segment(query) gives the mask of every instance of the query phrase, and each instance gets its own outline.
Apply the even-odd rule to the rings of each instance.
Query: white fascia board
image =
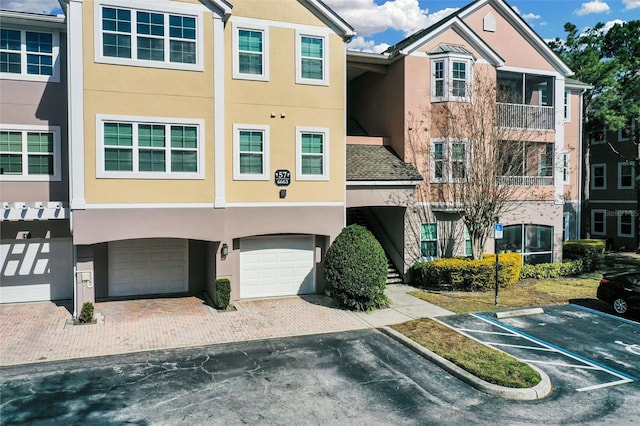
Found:
[[[482,54],[483,58],[488,60],[489,63],[498,67],[504,65],[504,60],[466,24],[460,18],[456,16],[430,32],[412,44],[399,51],[403,55],[410,55],[427,42],[432,39],[450,29],[456,30],[466,41]]]
[[[231,16],[233,6],[227,2],[223,0],[205,0],[205,3],[209,4],[215,8],[219,9],[220,12],[222,12],[222,17],[223,17],[225,21]]]
[[[348,41],[356,35],[356,33],[354,29],[334,12],[323,3],[316,0],[298,0],[308,8],[312,9],[318,13],[334,26],[338,31],[345,41]]]

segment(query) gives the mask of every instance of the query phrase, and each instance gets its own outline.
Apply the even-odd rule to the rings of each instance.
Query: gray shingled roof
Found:
[[[347,165],[346,169],[347,175],[347,181],[409,181],[422,180],[423,178],[413,165],[404,162],[394,154],[390,148],[382,145],[365,145],[347,144]]]
[[[434,49],[430,53],[434,54],[443,53],[455,53],[467,55],[472,55],[472,53],[463,46],[459,45],[449,44],[445,43],[441,43]]]

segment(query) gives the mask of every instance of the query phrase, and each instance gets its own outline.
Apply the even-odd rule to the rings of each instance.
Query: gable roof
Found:
[[[504,65],[504,61],[497,52],[480,37],[456,14],[460,11],[453,13],[442,20],[431,26],[417,32],[387,49],[384,53],[388,53],[391,57],[408,55],[414,52],[430,40],[450,29],[454,29],[459,34],[472,46],[494,65],[499,66]]]
[[[488,45],[482,40],[480,36],[467,25],[463,20],[485,5],[490,4],[550,63],[557,71],[565,76],[574,75],[568,67],[552,50],[544,41],[513,9],[505,0],[476,0],[444,18],[430,27],[420,30],[394,45],[390,47],[384,52],[391,56],[400,55],[407,55],[411,53],[435,36],[450,28],[454,28],[471,43],[475,41],[478,45],[473,47],[490,54],[490,57],[500,58],[496,65],[504,65],[504,60]]]
[[[340,33],[345,41],[349,41],[356,33],[353,27],[328,6],[320,0],[297,0],[314,12],[318,13],[320,18],[332,25],[337,32]]]
[[[377,181],[403,183],[419,183],[424,179],[412,164],[406,163],[396,156],[387,146],[381,145],[371,145],[347,144],[346,151],[346,180],[352,182]]]

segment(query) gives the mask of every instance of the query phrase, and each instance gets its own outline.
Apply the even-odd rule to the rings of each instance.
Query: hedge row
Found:
[[[563,258],[565,261],[580,260],[583,262],[583,272],[593,272],[600,268],[604,265],[605,240],[587,239],[581,240],[571,240],[563,243]]]
[[[584,265],[583,261],[579,259],[580,260],[567,261],[559,263],[545,263],[533,265],[525,265],[522,267],[521,278],[532,278],[536,279],[549,278],[554,278],[577,275],[584,271]]]
[[[433,261],[416,263],[412,268],[413,283],[418,286],[428,288],[440,288],[444,287],[454,290],[472,291],[477,290],[487,290],[495,287],[495,255],[487,255],[481,260],[469,260],[458,258],[437,259]],[[501,287],[509,287],[518,281],[521,272],[522,258],[519,253],[507,253],[499,255],[499,271],[498,280]]]

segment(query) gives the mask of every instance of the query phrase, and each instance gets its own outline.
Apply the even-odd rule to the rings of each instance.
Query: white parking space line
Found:
[[[520,361],[535,364],[544,364],[562,367],[596,371],[606,373],[620,380],[616,380],[595,385],[575,389],[579,392],[604,388],[621,384],[637,381],[638,379],[629,375],[591,360],[549,343],[528,335],[514,328],[493,319],[477,314],[469,314],[473,317],[491,325],[499,328],[504,331],[498,332],[493,332],[485,330],[477,330],[466,328],[457,328],[449,326],[466,336],[489,346],[498,346],[506,348],[512,348],[546,352],[559,354],[578,362],[578,364],[559,362],[554,362],[531,360],[518,358]],[[537,346],[520,345],[483,341],[470,333],[485,335],[499,335],[524,339],[536,345]],[[631,347],[635,350],[635,344]]]

